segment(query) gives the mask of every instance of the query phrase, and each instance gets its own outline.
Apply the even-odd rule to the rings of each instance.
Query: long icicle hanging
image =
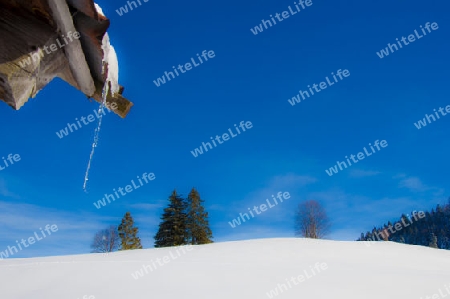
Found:
[[[83,189],[87,194],[87,183],[89,179],[89,173],[95,150],[98,144],[100,131],[102,122],[103,114],[106,104],[106,100],[109,93],[111,90],[111,94],[115,94],[119,92],[118,76],[119,68],[118,64],[117,55],[114,48],[110,43],[108,32],[103,37],[102,43],[103,57],[102,61],[103,65],[103,69],[102,72],[106,79],[103,87],[102,94],[102,102],[98,109],[99,118],[97,127],[94,133],[94,138],[88,164],[85,175]],[[97,11],[102,14],[103,13],[100,7],[96,4],[95,6]]]
[[[85,175],[83,187],[83,189],[87,194],[87,182],[89,179],[89,173],[95,150],[98,144],[99,136],[100,131],[102,122],[103,114],[103,109],[105,109],[106,100],[109,90],[109,81],[107,80],[104,85],[102,92],[102,102],[100,106],[99,107],[98,112],[99,118],[97,127],[95,130],[94,134],[94,138],[88,164]]]

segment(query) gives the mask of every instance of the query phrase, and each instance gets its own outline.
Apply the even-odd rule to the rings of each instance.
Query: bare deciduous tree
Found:
[[[118,230],[117,226],[111,225],[109,228],[98,231],[94,236],[94,240],[91,246],[92,252],[99,253],[103,253],[112,252],[118,249],[119,243],[119,239]]]
[[[319,239],[325,237],[329,232],[330,226],[330,222],[328,217],[324,209],[320,204],[320,203],[314,200],[310,200],[299,204],[295,222],[295,235],[300,236],[307,238]]]

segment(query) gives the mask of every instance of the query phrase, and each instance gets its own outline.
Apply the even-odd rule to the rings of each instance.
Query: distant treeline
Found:
[[[450,197],[449,202],[443,206],[438,205],[430,211],[414,211],[409,215],[402,215],[399,220],[393,223],[389,222],[378,228],[374,227],[371,232],[363,233],[357,241],[390,241],[407,244],[426,246],[442,249],[450,249]]]

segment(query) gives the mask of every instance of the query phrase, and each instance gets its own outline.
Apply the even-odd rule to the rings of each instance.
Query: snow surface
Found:
[[[378,242],[368,247],[365,242],[294,239],[263,239],[192,246],[190,252],[179,247],[125,251],[108,254],[93,254],[40,258],[0,260],[0,299],[81,299],[85,296],[97,299],[135,299],[162,298],[175,299],[184,298],[201,299],[270,298],[266,293],[291,277],[303,274],[306,269],[311,277],[273,298],[286,298],[381,299],[421,298],[436,293],[450,284],[450,251],[386,242]],[[136,280],[132,275],[144,265],[148,265],[166,256],[166,262]],[[319,262],[327,264],[328,268],[312,276],[309,268]]]
[[[97,12],[104,16],[105,16],[101,7],[96,3],[94,3],[94,5],[96,9]]]
[[[117,94],[119,91],[119,85],[118,81],[119,75],[119,69],[117,56],[114,47],[110,43],[109,36],[106,32],[102,41],[102,47],[104,54],[103,63],[107,65],[107,71],[106,82],[111,82],[111,90],[112,94]]]

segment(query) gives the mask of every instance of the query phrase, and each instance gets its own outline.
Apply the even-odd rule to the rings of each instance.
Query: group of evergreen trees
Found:
[[[437,205],[436,209],[432,209],[431,212],[425,211],[425,217],[416,220],[412,218],[411,220],[404,214],[393,225],[390,221],[381,227],[372,229],[372,231],[362,235],[357,241],[378,241],[379,237],[376,236],[383,236],[383,240],[388,241],[392,241],[400,243],[415,245],[428,246],[441,249],[450,249],[450,198],[449,203],[443,206]],[[389,232],[389,226],[394,227],[398,223],[407,223],[408,225],[402,225],[402,230],[397,230],[393,233]]]
[[[158,231],[154,237],[156,247],[167,247],[191,244],[195,245],[212,243],[212,232],[209,226],[208,215],[203,206],[204,202],[194,187],[185,199],[174,190],[168,199],[168,206],[164,209]],[[378,228],[374,227],[371,232],[363,233],[357,241],[392,241],[406,244],[428,246],[443,249],[450,249],[450,197],[449,203],[443,206],[437,205],[435,210],[419,213],[420,218],[413,215],[409,217],[403,214],[399,219],[393,223],[389,222]],[[134,222],[130,212],[126,212],[119,227],[111,226],[107,229],[99,231],[95,236],[92,246],[95,252],[111,252],[115,250],[121,250],[142,249],[141,241],[138,236],[138,228],[134,226]],[[316,222],[324,217],[315,217]],[[312,237],[307,234],[303,237]]]
[[[175,189],[169,198],[169,205],[164,210],[159,227],[159,229],[154,238],[155,240],[155,247],[161,247],[176,246],[188,244],[192,244],[194,245],[212,243],[212,232],[209,227],[208,214],[202,205],[203,201],[200,196],[197,190],[193,188],[186,199],[179,196]]]
[[[162,216],[158,231],[155,236],[155,247],[163,247],[176,246],[190,244],[194,245],[212,243],[212,232],[209,226],[208,215],[203,206],[203,202],[197,190],[193,188],[186,199],[179,196],[175,189],[169,197],[169,203]],[[111,226],[107,229],[102,230],[97,233],[91,246],[94,252],[111,252],[117,250],[123,250],[142,249],[141,241],[138,236],[138,228],[134,226],[134,221],[130,212],[126,212],[119,226]]]

